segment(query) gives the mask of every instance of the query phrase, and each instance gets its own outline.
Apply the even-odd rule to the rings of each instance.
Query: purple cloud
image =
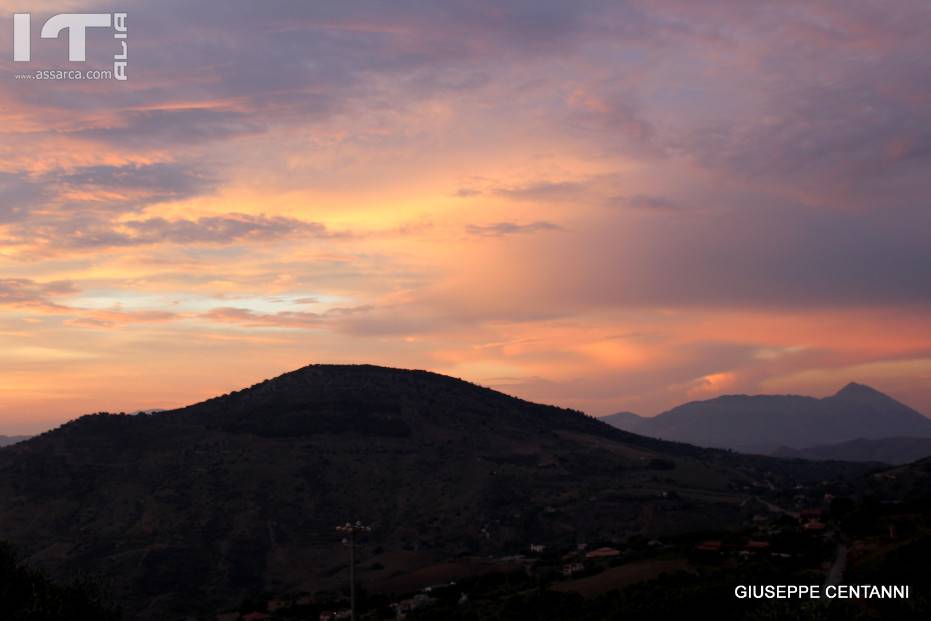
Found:
[[[471,235],[483,237],[498,237],[512,235],[533,233],[545,231],[560,231],[565,229],[551,222],[539,221],[526,224],[520,224],[509,222],[501,222],[485,225],[467,225],[466,232]]]

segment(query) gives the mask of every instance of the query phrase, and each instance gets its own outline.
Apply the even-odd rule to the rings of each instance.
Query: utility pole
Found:
[[[356,621],[356,590],[355,567],[356,564],[355,553],[357,545],[356,538],[357,533],[371,532],[371,528],[362,524],[359,520],[354,523],[349,522],[336,528],[337,531],[348,536],[343,539],[343,544],[348,546],[350,550],[350,593],[351,615],[351,621]]]

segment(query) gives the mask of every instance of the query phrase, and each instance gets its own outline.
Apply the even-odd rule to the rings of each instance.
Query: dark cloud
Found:
[[[240,111],[204,108],[176,109],[158,109],[126,112],[115,122],[79,129],[70,134],[76,137],[90,139],[133,150],[156,148],[173,145],[188,146],[264,131],[268,125],[260,115]]]
[[[252,310],[234,307],[219,307],[202,314],[201,318],[220,323],[228,323],[264,327],[297,327],[301,328],[319,326],[323,317],[319,313],[287,311],[276,313],[258,313]]]
[[[14,226],[10,228],[8,244],[38,245],[46,251],[69,250],[88,250],[166,244],[189,245],[224,245],[255,242],[266,242],[289,238],[312,237],[344,237],[345,233],[329,233],[324,225],[287,217],[231,213],[222,215],[188,219],[181,218],[169,219],[158,217],[115,223],[110,219],[85,214]]]
[[[634,195],[632,196],[620,196],[610,197],[607,202],[609,206],[619,206],[637,209],[656,211],[676,211],[686,208],[674,200],[663,196],[649,195]]]
[[[321,313],[301,311],[283,311],[275,313],[261,313],[248,309],[233,307],[219,307],[200,315],[201,318],[216,322],[237,324],[256,327],[295,328],[300,329],[318,327],[328,322],[339,321],[360,314],[364,314],[372,310],[372,306],[362,306],[347,308],[333,308]]]
[[[544,181],[517,187],[498,188],[493,191],[497,194],[510,199],[529,201],[562,201],[577,198],[585,189],[585,185],[574,182],[548,182]]]
[[[78,289],[69,281],[57,281],[41,283],[29,279],[19,278],[1,278],[0,283],[0,306],[31,307],[45,309],[60,309],[64,308],[51,300],[56,297],[76,293]]]
[[[274,216],[238,214],[228,214],[221,216],[212,216],[199,218],[195,220],[154,218],[127,222],[125,226],[128,231],[127,238],[132,244],[164,243],[192,244],[224,244],[245,241],[271,240],[294,236],[324,237],[328,235],[326,227],[321,224],[280,216]]]
[[[78,315],[65,321],[65,324],[87,328],[107,328],[117,325],[140,323],[163,323],[183,319],[182,315],[174,312],[155,310],[124,310],[120,308],[102,309],[91,309],[69,308],[70,313]]]
[[[544,221],[539,221],[526,224],[520,224],[509,222],[501,222],[484,225],[467,225],[466,232],[471,235],[485,237],[498,237],[510,235],[533,233],[545,231],[562,231],[562,227],[552,223]]]
[[[863,73],[839,77],[837,82],[827,86],[798,87],[787,93],[771,92],[771,98],[757,114],[768,116],[768,122],[760,124],[756,118],[734,119],[697,127],[687,139],[687,148],[697,161],[751,177],[766,177],[818,184],[833,190],[837,185],[856,186],[899,173],[911,165],[926,166],[931,155],[931,114],[926,106],[900,100],[898,96],[863,87],[881,80],[872,70],[864,69]],[[931,71],[931,62],[909,80]],[[919,98],[931,98],[930,86]]]
[[[213,176],[200,170],[202,166],[178,161],[148,164],[128,164],[121,166],[101,165],[68,170],[56,169],[37,175],[0,173],[0,224],[9,223],[9,243],[29,242],[32,236],[44,230],[67,234],[70,229],[81,228],[77,223],[112,218],[114,213],[135,212],[158,203],[183,200],[210,192],[217,186]]]
[[[64,174],[46,174],[49,184],[57,181],[68,190],[76,189],[90,193],[102,191],[109,193],[126,194],[135,197],[134,201],[138,207],[161,202],[181,200],[202,194],[212,190],[215,186],[215,181],[208,175],[198,172],[196,168],[189,164],[173,163],[156,163],[143,165],[131,164],[120,166],[102,166],[86,167]]]
[[[649,157],[664,157],[668,154],[669,148],[663,135],[658,131],[653,122],[643,110],[644,104],[635,101],[635,95],[629,90],[621,94],[612,91],[613,87],[598,86],[606,92],[596,91],[592,94],[578,97],[570,101],[571,107],[567,128],[571,136],[576,137],[580,134],[587,137],[596,136],[609,151]]]
[[[48,196],[48,189],[41,179],[36,179],[26,174],[12,174],[0,172],[0,224],[17,221],[26,218],[33,209],[42,204]]]

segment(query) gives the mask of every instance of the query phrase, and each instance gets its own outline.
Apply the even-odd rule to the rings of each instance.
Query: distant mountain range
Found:
[[[361,573],[367,588],[391,589],[395,581],[430,575],[427,568],[456,559],[523,553],[530,542],[562,545],[712,528],[725,528],[747,518],[747,499],[774,489],[793,489],[796,482],[860,477],[868,467],[741,455],[652,439],[621,431],[579,412],[535,404],[439,374],[367,366],[314,365],[184,409],[148,415],[89,415],[0,452],[0,533],[57,580],[87,573],[101,576],[134,619],[155,620],[199,617],[240,603],[246,593],[332,590],[345,586],[346,551],[334,526],[356,519],[373,526],[364,562],[378,568]]]
[[[891,438],[931,438],[931,420],[911,408],[868,386],[851,383],[832,396],[820,399],[793,395],[732,395],[684,404],[650,419],[626,411],[601,419],[623,430],[658,438],[709,447],[725,448],[746,452],[767,454],[779,451],[783,456],[794,450],[817,447],[825,456],[835,450],[845,458],[867,462],[871,450],[879,450],[879,444],[850,444],[856,440],[885,440]],[[891,452],[903,443],[892,440],[883,444]],[[921,443],[913,443],[910,450],[921,452]],[[844,448],[830,449],[826,445],[834,445],[845,443]]]
[[[31,436],[8,436],[0,435],[0,447],[8,446],[27,440]]]

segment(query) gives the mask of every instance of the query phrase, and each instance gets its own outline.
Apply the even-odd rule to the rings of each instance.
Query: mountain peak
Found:
[[[314,364],[261,382],[246,388],[159,415],[193,424],[204,425],[213,430],[266,437],[315,437],[321,434],[355,436],[362,438],[446,437],[467,428],[483,429],[493,434],[561,430],[593,433],[599,436],[616,432],[582,412],[534,403],[459,379],[431,372],[369,365]]]
[[[835,394],[836,397],[851,397],[874,396],[887,396],[877,390],[867,385],[854,382],[850,382]]]
[[[781,445],[795,449],[822,444],[827,445],[859,438],[874,439],[897,436],[931,438],[931,420],[891,397],[863,384],[851,383],[832,396],[821,398],[793,395],[727,395],[704,401],[692,401],[651,418],[631,421],[629,417],[605,418],[605,422],[642,435],[703,446],[727,448],[745,451],[769,451]]]

